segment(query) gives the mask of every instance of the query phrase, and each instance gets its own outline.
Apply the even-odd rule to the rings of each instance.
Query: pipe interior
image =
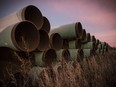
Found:
[[[55,50],[51,49],[50,49],[46,51],[42,60],[45,62],[45,66],[49,66],[54,62],[56,61],[56,57],[57,57]]]
[[[63,39],[63,47],[61,48],[66,49],[70,48],[69,47],[69,41],[67,39]]]
[[[62,53],[62,55],[66,62],[70,61],[71,59],[70,52],[68,50],[64,50]]]
[[[80,22],[79,22],[75,24],[75,30],[77,38],[80,38],[82,35],[82,26]]]
[[[47,32],[43,30],[38,30],[38,31],[40,35],[40,42],[37,49],[41,51],[44,51],[49,48],[49,37]]]
[[[86,40],[86,31],[87,30],[83,29],[82,34],[82,38],[80,39],[85,40]]]
[[[81,47],[81,39],[77,38],[76,41],[76,49],[80,49]]]
[[[39,30],[41,28],[43,23],[43,19],[41,11],[36,7],[32,5],[31,5],[27,7],[26,8],[24,14],[26,20],[28,20],[34,23],[37,27]]]
[[[51,40],[52,38],[52,42],[51,45],[52,43],[52,48],[56,50],[60,50],[62,48],[63,42],[61,36],[57,33],[55,33],[53,34]]]
[[[39,41],[39,35],[38,35],[36,27],[31,23],[29,22],[24,21],[26,22],[21,22],[15,27],[13,31],[12,38],[17,48],[23,51],[29,52],[35,50],[37,48]]]
[[[88,42],[90,41],[90,33],[87,33],[86,37]]]
[[[43,24],[41,29],[45,30],[48,34],[50,31],[50,24],[49,20],[45,17],[43,17]]]

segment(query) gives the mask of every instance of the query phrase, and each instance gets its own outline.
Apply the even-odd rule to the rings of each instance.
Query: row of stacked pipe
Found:
[[[48,19],[44,16],[43,16],[41,12],[36,6],[30,5],[8,16],[1,19],[0,22],[0,69],[0,78],[4,78],[7,77],[6,71],[7,73],[8,71],[6,70],[11,70],[11,66],[14,74],[15,73],[18,71],[18,67],[20,66],[20,59],[23,58],[26,60],[26,59],[30,59],[33,66],[38,66],[43,67],[50,66],[52,63],[57,62],[61,62],[63,57],[68,62],[76,60],[79,62],[83,60],[83,58],[84,58],[97,54],[104,54],[111,48],[106,42],[102,42],[96,39],[95,36],[91,36],[90,33],[86,33],[86,30],[82,28],[82,26],[80,22],[69,24],[63,25],[55,29],[51,29],[51,32],[50,29],[50,23]]]

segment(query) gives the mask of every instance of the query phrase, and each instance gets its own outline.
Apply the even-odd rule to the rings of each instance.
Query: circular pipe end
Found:
[[[64,49],[68,49],[69,47],[69,41],[67,39],[63,39],[63,44],[62,48]]]
[[[81,39],[82,41],[86,40],[86,30],[84,28],[82,31],[82,35]]]
[[[43,19],[41,11],[35,6],[34,5],[30,5],[26,7],[21,11],[23,11],[23,15],[24,19],[30,21],[36,25],[37,27],[37,29],[41,29],[41,28],[43,24]]]
[[[80,22],[77,22],[75,25],[75,30],[77,38],[81,38],[82,34],[82,26]]]
[[[91,38],[90,33],[87,33],[86,38],[87,38],[87,42],[91,41],[90,40],[90,36]]]
[[[46,66],[50,66],[54,63],[55,64],[57,56],[56,52],[54,51],[56,50],[50,49],[49,49],[45,51],[43,55],[42,60],[44,61],[45,65]]]
[[[81,39],[77,38],[76,41],[76,49],[80,49],[81,47]]]
[[[44,16],[43,17],[43,24],[41,29],[45,30],[48,34],[50,31],[50,23],[48,19]]]
[[[37,29],[32,23],[27,21],[25,21],[15,24],[14,28],[13,26],[11,37],[14,44],[16,48],[17,48],[22,51],[29,52],[30,52],[36,49],[39,43],[39,34],[37,33]]]
[[[57,51],[58,50],[60,50],[62,48],[63,44],[63,40],[59,34],[58,33],[54,33],[50,35],[50,42],[51,48],[52,48]]]
[[[44,51],[48,49],[49,47],[49,37],[47,32],[43,30],[38,30],[38,32],[40,35],[40,40],[39,44],[37,48],[39,51]]]
[[[63,58],[64,58],[67,63],[71,60],[71,58],[69,50],[65,49],[64,49],[62,53]]]

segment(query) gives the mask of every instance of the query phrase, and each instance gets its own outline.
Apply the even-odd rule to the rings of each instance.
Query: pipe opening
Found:
[[[86,30],[84,28],[82,31],[82,36],[81,40],[83,41],[86,40]]]
[[[45,50],[44,56],[42,58],[43,62],[44,60],[45,66],[50,66],[54,63],[56,62],[56,58],[57,56],[55,50],[51,49],[50,49],[46,51]]]
[[[49,48],[49,37],[47,32],[43,30],[38,30],[38,32],[40,35],[40,40],[39,44],[37,48],[39,51],[44,51]]]
[[[30,21],[34,23],[37,27],[39,30],[41,28],[43,23],[43,19],[41,11],[36,7],[32,5],[27,6],[24,10],[24,17],[25,19]]]
[[[48,34],[50,31],[50,24],[49,20],[45,17],[43,17],[43,24],[41,29],[45,30]]]
[[[75,30],[77,38],[81,38],[82,34],[82,26],[80,22],[77,22],[75,25]]]
[[[62,48],[63,42],[62,38],[61,37],[58,33],[54,33],[50,36],[51,46],[54,50],[60,50]]]
[[[68,64],[68,61],[72,60],[71,59],[70,52],[67,50],[63,50],[62,55],[62,56],[65,60]]]
[[[76,40],[76,44],[74,45],[76,45],[76,49],[80,49],[81,47],[81,39],[77,38]]]
[[[95,36],[92,36],[92,42],[95,42],[96,44],[96,40]]]
[[[11,33],[12,37],[12,40],[14,44],[19,50],[28,52],[32,51],[36,49],[39,43],[39,35],[38,35],[36,27],[31,23],[26,21],[22,22],[21,22],[17,24],[16,24],[12,31],[12,35]]]
[[[87,42],[91,41],[90,40],[90,33],[87,33],[86,38],[87,38]]]
[[[69,41],[67,39],[63,39],[63,47],[61,48],[66,49],[70,48],[69,47]]]

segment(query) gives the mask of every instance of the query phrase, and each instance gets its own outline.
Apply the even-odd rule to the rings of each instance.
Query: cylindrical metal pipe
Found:
[[[35,65],[43,67],[50,66],[51,66],[52,62],[53,63],[55,64],[57,56],[55,50],[51,49],[48,49],[48,50],[41,52],[36,52],[34,53],[35,57]]]
[[[86,39],[81,41],[82,44],[84,44],[88,42],[90,42],[90,33],[87,33],[86,35]]]
[[[43,24],[41,28],[41,29],[46,31],[48,34],[50,31],[50,23],[48,19],[44,16],[43,17]]]
[[[101,52],[101,49],[97,49],[96,52],[98,54],[102,53]]]
[[[65,49],[69,49],[69,41],[67,39],[63,39],[63,44],[62,48]]]
[[[20,22],[16,24],[6,27],[3,31],[0,32],[0,46],[7,47],[11,48],[15,50],[19,50],[23,51],[30,52],[36,49],[39,43],[39,34],[37,33],[37,29],[31,22],[25,21],[21,21],[23,22]]]
[[[37,50],[42,51],[44,51],[48,49],[49,48],[49,44],[50,40],[49,42],[49,37],[47,32],[43,30],[38,30],[38,34],[40,35],[40,40],[39,44],[37,48]]]
[[[70,54],[71,58],[72,61],[76,61],[75,60],[79,62],[82,61],[84,56],[83,51],[82,49],[69,49]]]
[[[91,37],[91,42],[92,42],[96,43],[96,39],[94,35],[92,36]]]
[[[81,39],[77,38],[76,40],[70,41],[69,42],[69,49],[80,49],[81,47]]]
[[[71,61],[70,57],[71,59],[70,54],[70,53],[68,49],[62,49],[56,52],[57,54],[57,61],[60,62],[62,61],[62,58],[64,58],[68,64],[69,61]]]
[[[41,28],[43,23],[43,19],[41,11],[35,6],[31,5],[30,5],[28,6],[27,6],[24,8],[20,10],[19,11],[12,14],[8,16],[7,16],[0,20],[0,29],[10,25],[14,24],[18,22],[20,22],[24,20],[26,20],[30,21],[36,25],[38,30],[39,29]]]
[[[75,23],[64,25],[61,26],[52,30],[51,33],[59,33],[63,39],[73,40],[77,38],[80,38],[82,34],[82,26],[80,22],[76,22],[78,23]]]
[[[95,43],[93,42],[87,42],[89,43],[81,44],[81,48],[84,49],[94,49],[95,47]]]
[[[102,49],[102,44],[98,44],[98,49]]]
[[[50,35],[50,47],[55,50],[57,51],[58,50],[62,49],[63,44],[63,40],[61,36],[57,33],[54,33]]]
[[[86,30],[84,28],[82,31],[81,41],[86,41]]]
[[[94,54],[94,50],[90,49],[83,49],[84,57],[88,57],[93,55]]]

